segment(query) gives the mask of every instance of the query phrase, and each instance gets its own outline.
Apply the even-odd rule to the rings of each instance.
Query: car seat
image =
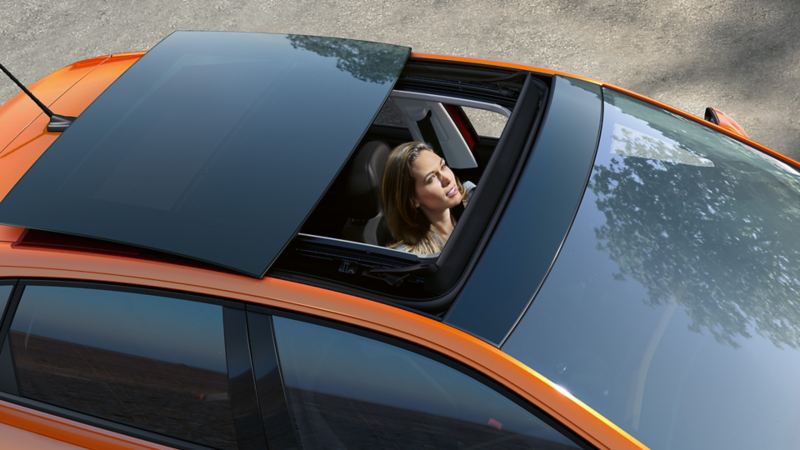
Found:
[[[344,175],[344,182],[345,203],[347,210],[347,219],[342,230],[342,237],[348,240],[362,242],[374,245],[385,245],[392,239],[383,219],[380,191],[383,174],[390,150],[389,146],[385,142],[372,140],[362,145],[346,168]]]

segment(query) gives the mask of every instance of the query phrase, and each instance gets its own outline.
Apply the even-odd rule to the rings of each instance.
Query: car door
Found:
[[[263,433],[249,425],[259,423],[248,353],[242,305],[213,298],[108,284],[29,280],[18,282],[3,323],[0,356],[0,425],[0,441],[23,443],[32,439],[30,432],[50,437],[54,441],[92,448],[170,447],[189,448],[264,448]],[[8,299],[12,284],[0,284],[0,298]]]
[[[366,330],[303,316],[261,311],[247,313],[258,393],[270,448],[435,448],[439,449],[520,448],[565,449],[591,447],[585,441],[538,409],[518,398],[493,381],[462,365],[420,347]]]

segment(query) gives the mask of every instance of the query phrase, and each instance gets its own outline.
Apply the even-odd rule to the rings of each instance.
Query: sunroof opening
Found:
[[[482,238],[491,230],[492,218],[502,210],[503,194],[512,182],[517,161],[525,155],[527,138],[534,130],[543,107],[547,87],[545,82],[506,71],[500,74],[495,68],[441,64],[412,60],[389,98],[341,173],[302,228],[301,233],[276,265],[274,273],[283,276],[317,280],[324,285],[425,311],[442,312],[479,252]],[[433,169],[438,198],[446,200],[450,183],[463,186],[462,200],[448,208],[452,218],[453,229],[442,245],[429,252],[412,251],[389,223],[384,184],[386,166],[392,152],[410,142],[425,143],[428,160],[446,165],[450,180],[443,182],[439,164]],[[515,112],[524,93],[525,111]],[[452,89],[460,81],[461,90]],[[402,201],[415,201],[414,195]]]
[[[438,94],[395,90],[384,105],[364,140],[359,145],[347,165],[302,230],[306,234],[356,242],[413,254],[422,258],[436,258],[447,239],[434,235],[443,244],[428,251],[417,251],[402,240],[402,230],[393,229],[387,218],[387,204],[381,194],[384,190],[383,184],[397,182],[385,174],[385,168],[392,152],[399,154],[403,145],[412,142],[417,142],[420,148],[413,153],[429,152],[434,157],[425,159],[436,164],[436,182],[426,185],[434,203],[438,200],[448,201],[451,197],[461,198],[460,202],[452,202],[452,225],[456,225],[481,179],[498,141],[498,137],[478,134],[466,110],[475,118],[477,110],[485,113],[478,120],[491,118],[494,132],[507,123],[510,111],[499,104]],[[421,214],[416,217],[421,225],[431,224],[429,218]],[[411,170],[402,172],[406,183],[414,181]],[[413,202],[413,194],[407,193],[399,202]],[[447,187],[455,187],[459,191],[448,197]],[[486,119],[479,124],[481,130],[486,130]]]

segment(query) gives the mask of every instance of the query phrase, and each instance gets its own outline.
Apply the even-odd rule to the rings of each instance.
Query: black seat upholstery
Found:
[[[384,245],[391,239],[382,220],[382,210],[380,198],[380,188],[385,166],[390,150],[386,143],[379,141],[369,141],[361,146],[346,168],[344,174],[344,191],[346,200],[347,218],[341,234],[344,239],[376,245]]]

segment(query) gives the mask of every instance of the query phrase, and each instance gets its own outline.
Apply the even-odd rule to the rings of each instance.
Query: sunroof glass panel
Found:
[[[0,222],[4,223],[119,242],[196,259],[260,277],[294,235],[349,156],[391,90],[407,58],[408,48],[350,40],[272,34],[179,32],[163,40],[108,88],[42,156],[0,204]]]

